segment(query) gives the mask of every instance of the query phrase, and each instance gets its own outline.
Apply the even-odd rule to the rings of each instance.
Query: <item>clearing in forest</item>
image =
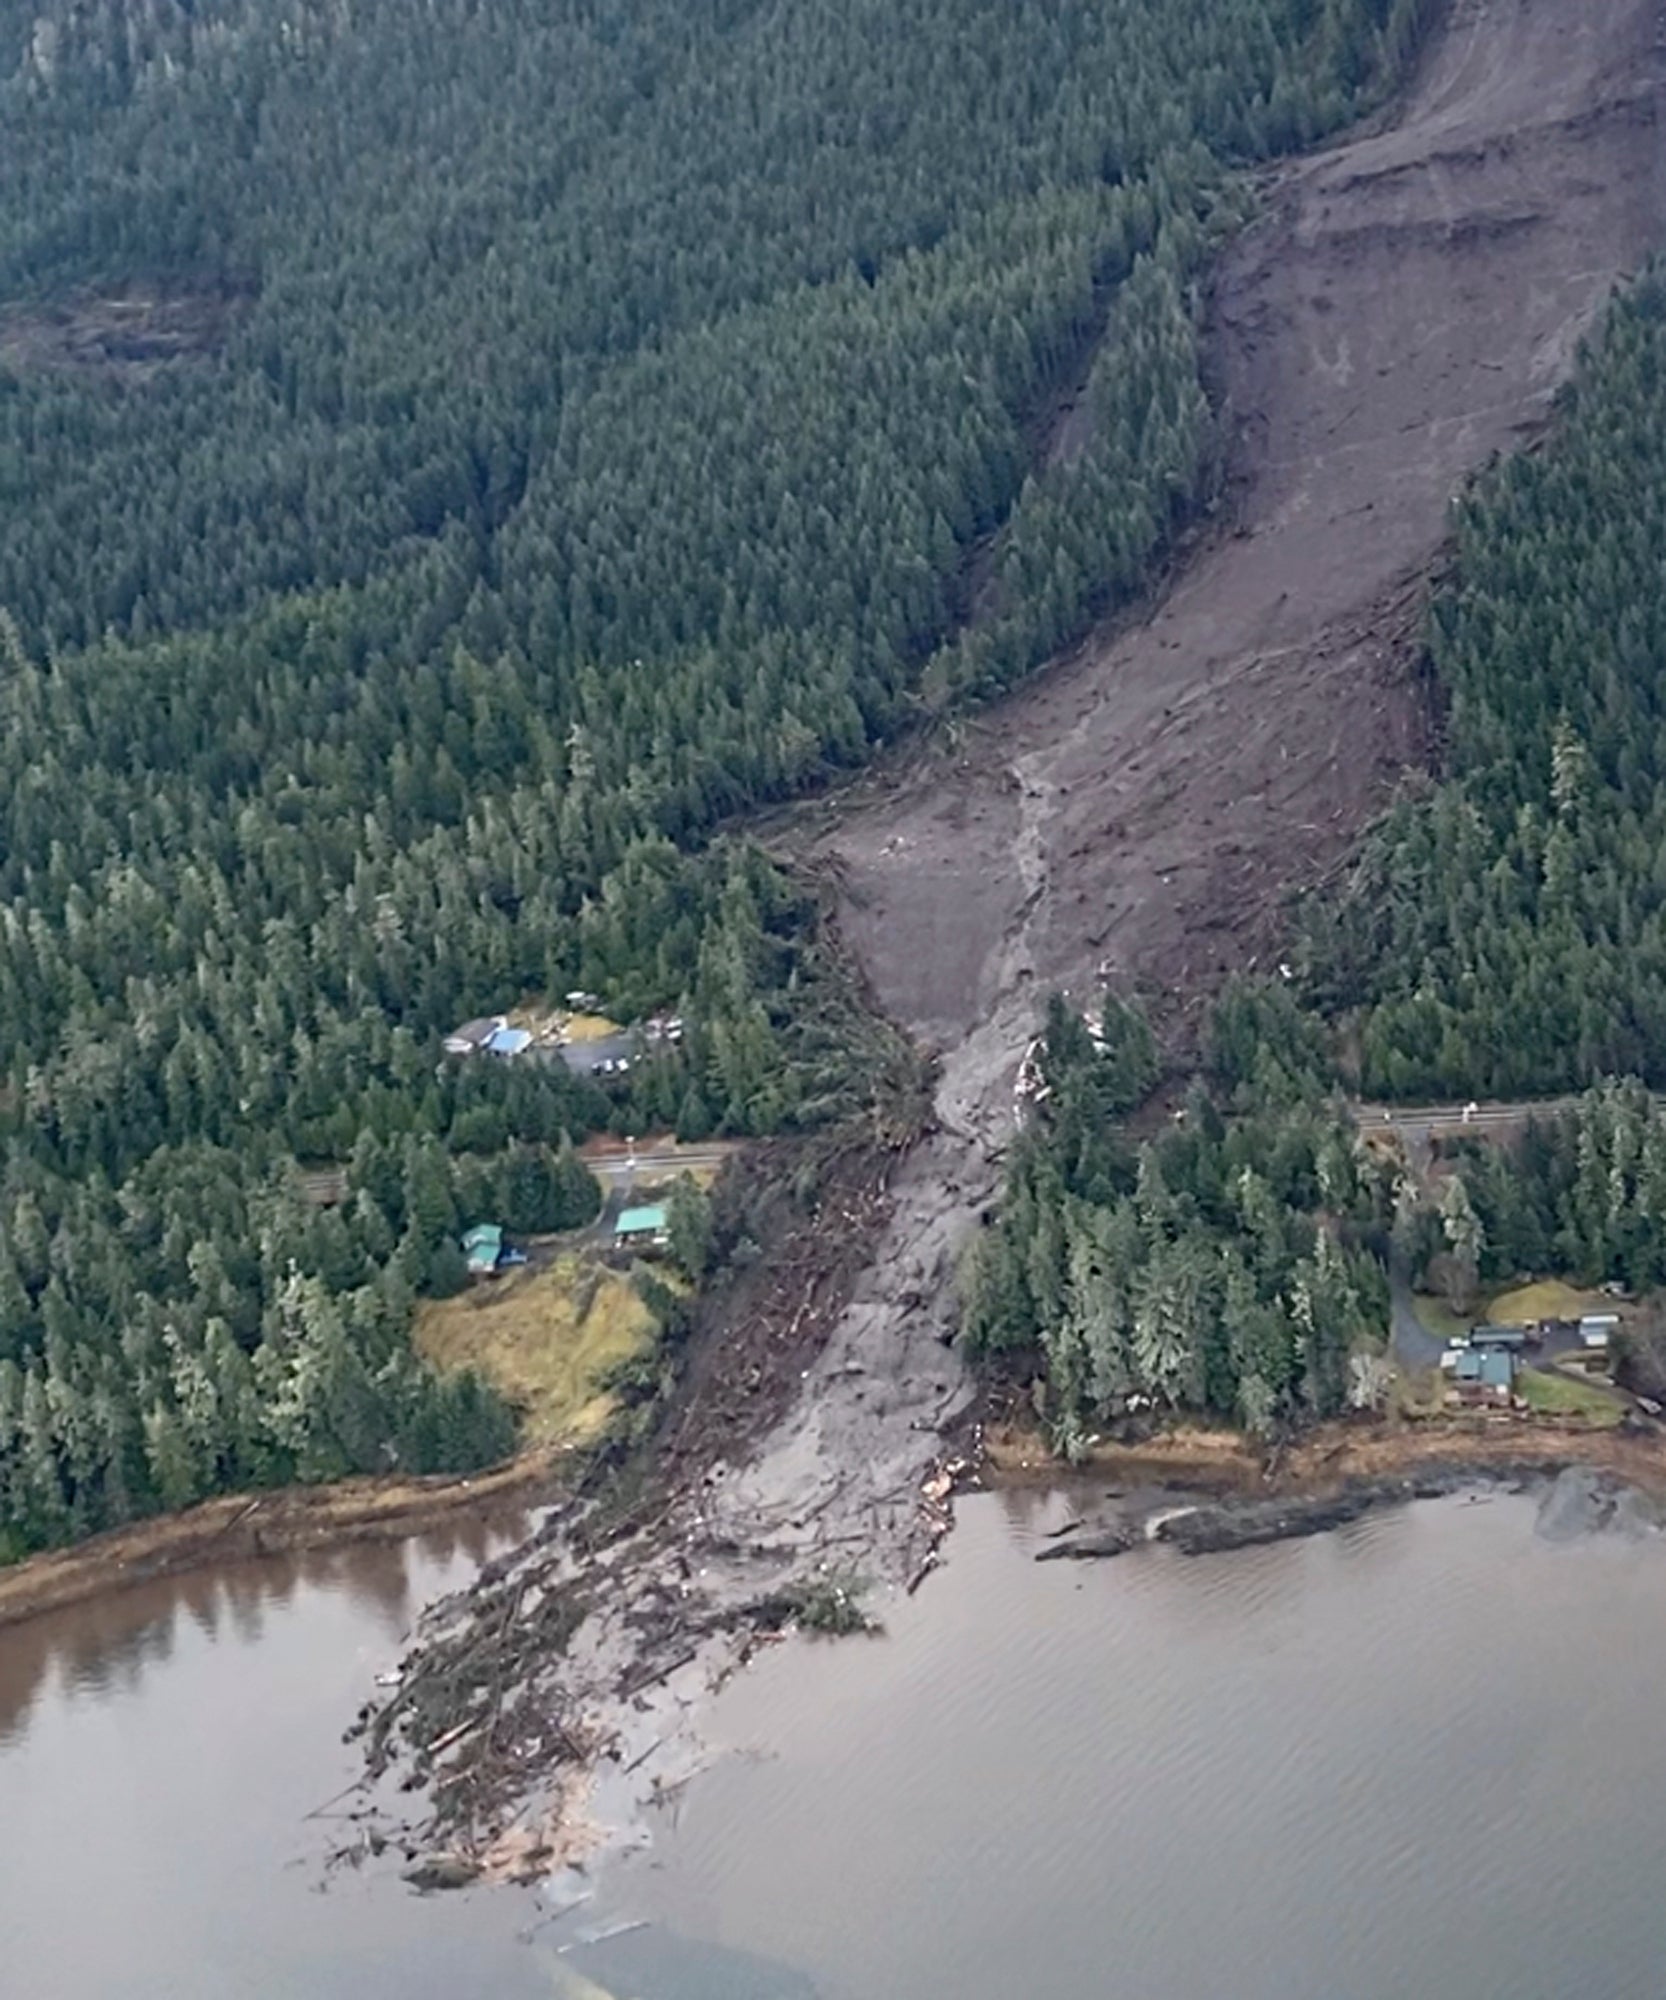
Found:
[[[418,1309],[414,1337],[419,1353],[443,1369],[473,1366],[523,1415],[523,1440],[530,1447],[587,1444],[601,1435],[616,1405],[604,1385],[610,1370],[651,1350],[658,1334],[655,1318],[628,1278],[583,1253],[569,1251],[543,1265],[508,1274],[444,1300],[424,1302]]]
[[[1562,1279],[1542,1279],[1500,1293],[1492,1300],[1487,1317],[1496,1324],[1529,1324],[1548,1319],[1577,1320],[1587,1314],[1614,1312],[1615,1304],[1613,1298],[1597,1290],[1579,1288]]]

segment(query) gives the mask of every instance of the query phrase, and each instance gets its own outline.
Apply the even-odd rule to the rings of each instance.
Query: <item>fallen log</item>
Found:
[[[1041,1562],[1066,1560],[1081,1561],[1112,1558],[1127,1552],[1144,1539],[1132,1528],[1120,1526],[1092,1534],[1080,1539],[1056,1542],[1035,1552],[1034,1561]]]

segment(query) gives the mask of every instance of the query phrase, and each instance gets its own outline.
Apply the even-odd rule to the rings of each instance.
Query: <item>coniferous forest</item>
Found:
[[[454,1236],[492,1186],[530,1201],[570,1180],[562,1147],[601,1125],[747,1134],[813,1125],[849,1102],[849,1015],[807,897],[717,824],[856,764],[924,711],[1010,682],[1137,582],[1174,526],[1207,498],[1212,452],[1196,349],[1195,288],[1205,251],[1239,211],[1232,171],[1332,129],[1388,82],[1420,29],[1421,0],[1115,0],[1019,7],[982,0],[557,0],[393,6],[389,0],[0,0],[0,1552],[56,1541],[236,1483],[481,1463],[509,1447],[511,1418],[483,1386],[419,1367],[406,1339],[413,1297],[457,1283]],[[692,1024],[682,1048],[607,1093],[553,1065],[440,1065],[439,1037],[462,1017],[587,988],[622,1017],[680,1004]],[[1033,463],[1047,401],[1090,364],[1091,439],[1068,466]],[[294,1163],[348,1163],[348,1199],[323,1213],[297,1193]],[[973,556],[991,579],[968,616]]]
[[[1448,707],[1450,777],[1431,801],[1403,805],[1369,845],[1351,892],[1319,925],[1313,942],[1314,996],[1329,1009],[1363,1007],[1362,1084],[1366,1093],[1519,1096],[1586,1087],[1607,1073],[1632,1073],[1666,1085],[1666,712],[1659,665],[1666,656],[1666,599],[1661,590],[1661,548],[1666,545],[1666,285],[1656,271],[1613,307],[1603,338],[1565,397],[1551,448],[1512,459],[1480,481],[1458,515],[1456,584],[1436,598],[1429,630],[1430,662]]]
[[[1307,916],[1294,981],[1235,985],[1218,1001],[1202,1068],[1171,1129],[1137,1140],[1126,1123],[1158,1076],[1148,1028],[1113,999],[1095,1038],[1059,1004],[1049,1014],[1043,1068],[1048,1091],[1010,1167],[1001,1211],[968,1260],[964,1337],[976,1352],[1037,1357],[1054,1435],[1067,1450],[1096,1425],[1142,1410],[1201,1410],[1258,1432],[1368,1402],[1379,1386],[1390,1259],[1417,1273],[1437,1256],[1480,1281],[1548,1271],[1649,1290],[1666,1282],[1666,1117],[1647,1086],[1666,1084],[1666,753],[1659,662],[1666,653],[1660,551],[1666,538],[1666,281],[1652,271],[1616,303],[1561,406],[1549,444],[1485,474],[1460,507],[1453,574],[1430,608],[1427,661],[1447,710],[1449,772],[1427,795],[1403,801],[1369,839],[1350,884]],[[1346,1096],[1526,1098],[1574,1090],[1577,1102],[1534,1121],[1519,1146],[1464,1145],[1436,1203],[1420,1202],[1384,1156],[1359,1143]]]
[[[1142,1412],[1199,1409],[1262,1434],[1301,1416],[1332,1416],[1360,1395],[1359,1369],[1386,1317],[1387,1282],[1378,1254],[1393,1220],[1394,1181],[1356,1147],[1317,1023],[1277,984],[1232,987],[1216,1006],[1206,1062],[1173,1122],[1155,1138],[1134,1139],[1123,1121],[1156,1080],[1156,1058],[1129,1060],[1151,1034],[1135,1010],[1108,1002],[1097,1047],[1086,1026],[1055,1001],[1048,1019],[1043,1063],[1047,1094],[1009,1172],[1000,1213],[967,1258],[964,1339],[975,1354],[1037,1353],[1047,1377],[1047,1412],[1055,1440],[1067,1452],[1098,1423]]]

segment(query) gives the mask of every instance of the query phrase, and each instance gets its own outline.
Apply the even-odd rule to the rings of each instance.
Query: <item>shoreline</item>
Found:
[[[0,1570],[0,1629],[137,1585],[219,1563],[361,1541],[390,1540],[415,1535],[462,1510],[512,1499],[529,1506],[555,1476],[555,1456],[543,1449],[521,1454],[498,1467],[472,1476],[363,1477],[318,1487],[287,1487],[214,1497],[180,1513],[155,1517],[110,1530],[65,1548],[42,1551]]]
[[[1074,1466],[1051,1455],[1039,1433],[1018,1424],[992,1424],[985,1430],[979,1474],[990,1490],[1052,1489],[1108,1480],[1105,1498],[1158,1494],[1204,1503],[1227,1516],[1268,1500],[1313,1506],[1368,1489],[1386,1503],[1397,1496],[1396,1482],[1550,1476],[1572,1467],[1610,1475],[1641,1491],[1666,1496],[1666,1430],[1597,1429],[1541,1419],[1446,1418],[1418,1425],[1338,1422],[1320,1426],[1268,1454],[1240,1433],[1186,1425],[1139,1442],[1101,1444]],[[478,1475],[355,1479],[320,1487],[291,1487],[213,1497],[181,1513],[128,1524],[67,1548],[42,1551],[0,1571],[0,1629],[142,1583],[230,1560],[415,1535],[463,1510],[512,1499],[526,1506],[555,1478],[553,1455],[538,1450]]]
[[[1482,1418],[1407,1423],[1330,1423],[1267,1454],[1237,1433],[1185,1428],[1137,1444],[1099,1446],[1080,1466],[1068,1467],[1048,1456],[1037,1434],[1020,1429],[998,1431],[987,1443],[994,1490],[1099,1488],[1090,1501],[1049,1533],[1036,1561],[1108,1559],[1159,1542],[1185,1555],[1217,1554],[1329,1532],[1378,1510],[1482,1486],[1554,1481],[1569,1473],[1589,1475],[1593,1492],[1625,1492],[1657,1507],[1666,1502],[1666,1431],[1587,1427],[1541,1419]]]
[[[1210,1515],[1239,1541],[1308,1532],[1326,1500],[1362,1507],[1411,1497],[1418,1482],[1544,1475],[1573,1466],[1666,1490],[1666,1434],[1521,1418],[1326,1425],[1268,1456],[1233,1434],[1196,1430],[1098,1451],[1074,1469],[1016,1430],[961,1456],[974,1385],[953,1347],[956,1259],[997,1192],[1011,1125],[1011,1077],[1046,985],[1079,988],[1111,968],[1184,996],[1284,935],[1288,883],[1323,879],[1357,833],[1357,816],[1417,746],[1411,665],[1424,580],[1444,544],[1448,496],[1487,455],[1541,418],[1563,370],[1517,302],[1523,270],[1586,271],[1620,240],[1536,249],[1528,232],[1490,227],[1517,171],[1494,143],[1514,102],[1469,63],[1479,45],[1540,119],[1525,136],[1555,163],[1589,150],[1584,127],[1543,112],[1531,60],[1508,39],[1512,10],[1484,13],[1490,37],[1438,38],[1393,114],[1281,168],[1266,214],[1215,262],[1209,328],[1234,466],[1230,531],[1181,554],[1148,603],[1082,642],[889,789],[837,799],[805,847],[839,889],[839,929],[885,1014],[941,1055],[934,1127],[904,1155],[830,1179],[780,1226],[814,1249],[753,1266],[740,1291],[756,1345],[738,1354],[733,1316],[714,1316],[645,1481],[616,1514],[567,1513],[421,1623],[394,1690],[367,1721],[367,1763],[430,1785],[426,1843],[484,1848],[546,1796],[611,1753],[624,1813],[665,1797],[694,1761],[702,1695],[777,1630],[807,1581],[851,1568],[912,1591],[930,1575],[966,1470],[995,1485],[1100,1483],[1100,1527],[1147,1535],[1153,1514]],[[131,1581],[263,1549],[417,1532],[425,1521],[535,1484],[512,1469],[335,1513],[320,1488],[286,1527],[277,1495],[228,1501],[0,1572],[0,1624]],[[1410,301],[1461,261],[1492,300],[1456,347],[1433,358]],[[1388,434],[1322,357],[1352,334],[1362,355],[1388,354],[1378,399],[1399,426]],[[1458,143],[1474,148],[1461,241],[1445,182]],[[532,1752],[498,1727],[504,1689],[541,1720]],[[1590,303],[1546,305],[1559,338]],[[1599,170],[1592,229],[1613,202]],[[1281,719],[1299,705],[1307,719],[1294,744]],[[1555,10],[1521,0],[1530,26]]]
[[[1543,1417],[1445,1417],[1418,1423],[1340,1420],[1323,1424],[1268,1452],[1237,1432],[1188,1425],[1134,1444],[1100,1444],[1076,1467],[1052,1457],[1037,1432],[1016,1425],[992,1426],[985,1436],[985,1453],[997,1485],[1067,1484],[1074,1478],[1110,1479],[1117,1488],[1169,1490],[1218,1499],[1322,1499],[1364,1480],[1385,1480],[1427,1469],[1473,1466],[1480,1473],[1548,1473],[1574,1465],[1612,1474],[1643,1490],[1666,1493],[1666,1429],[1585,1426]]]
[[[404,1833],[414,1861],[448,1870],[447,1881],[538,1881],[561,1857],[604,1861],[658,1805],[708,1766],[712,1749],[701,1722],[708,1699],[794,1618],[758,1596],[770,1576],[819,1573],[848,1559],[835,1543],[812,1540],[783,1568],[774,1549],[688,1540],[681,1516],[662,1545],[639,1531],[572,1564],[538,1539],[490,1578],[461,1594],[401,1662],[402,1690],[370,1720],[367,1771],[373,1780],[392,1767],[419,1772],[433,1786],[429,1819]],[[1666,1429],[1595,1429],[1530,1417],[1485,1418],[1327,1423],[1269,1454],[1240,1434],[1187,1427],[1132,1445],[1104,1445],[1075,1467],[1050,1455],[1037,1431],[964,1421],[965,1453],[951,1453],[918,1491],[919,1521],[932,1529],[926,1557],[908,1570],[867,1569],[861,1581],[913,1594],[951,1554],[955,1498],[962,1493],[1047,1490],[1066,1517],[1042,1531],[1035,1561],[1106,1559],[1159,1543],[1184,1556],[1223,1553],[1330,1532],[1382,1509],[1489,1485],[1551,1485],[1562,1475],[1584,1476],[1568,1518],[1595,1529],[1614,1519],[1666,1525]],[[476,1678],[501,1673],[562,1722],[564,1753],[532,1773],[507,1771],[488,1755],[490,1729],[471,1698]],[[588,1594],[579,1644],[561,1622],[562,1597],[582,1573]],[[620,1606],[645,1581],[657,1603],[647,1619],[623,1616]],[[696,1547],[711,1568],[691,1600],[688,1567]],[[407,1702],[421,1727],[413,1734],[398,1709]],[[575,1799],[586,1801],[577,1824],[568,1817]],[[554,1644],[537,1628],[553,1617]]]

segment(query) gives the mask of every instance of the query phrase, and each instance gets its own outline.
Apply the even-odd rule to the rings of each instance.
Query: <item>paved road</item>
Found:
[[[608,1191],[616,1191],[633,1181],[647,1185],[667,1182],[683,1172],[719,1172],[736,1147],[731,1143],[681,1147],[670,1150],[638,1151],[633,1162],[625,1152],[580,1156]],[[331,1206],[346,1199],[348,1174],[343,1167],[298,1171],[298,1182],[303,1195],[320,1206]]]
[[[1416,1316],[1409,1279],[1399,1260],[1395,1259],[1390,1265],[1391,1339],[1394,1356],[1408,1372],[1418,1372],[1438,1365],[1446,1343],[1427,1330]]]
[[[684,1172],[718,1171],[727,1160],[732,1148],[724,1146],[699,1147],[691,1146],[673,1151],[639,1152],[633,1158],[623,1153],[585,1159],[591,1171],[608,1186],[619,1187],[631,1179],[644,1183],[669,1180]]]
[[[1575,1094],[1534,1100],[1435,1104],[1415,1106],[1362,1103],[1355,1106],[1355,1115],[1362,1132],[1380,1128],[1418,1135],[1445,1129],[1483,1131],[1522,1124],[1532,1117],[1549,1117],[1573,1109],[1580,1100]]]

